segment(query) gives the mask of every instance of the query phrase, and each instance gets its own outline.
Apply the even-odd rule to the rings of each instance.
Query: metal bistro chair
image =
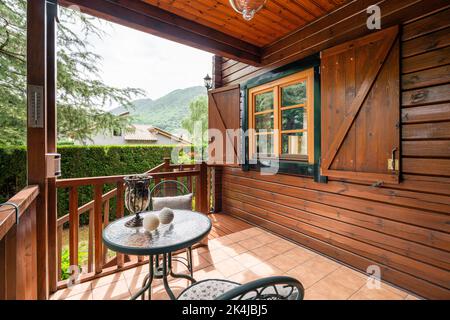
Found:
[[[303,300],[304,296],[304,289],[301,283],[297,280],[293,278],[285,276],[275,276],[256,280],[245,284],[241,284],[227,280],[217,279],[210,279],[197,282],[187,288],[179,295],[178,300]]]
[[[155,185],[150,191],[150,210],[161,210],[164,206],[174,210],[178,209],[185,210],[192,210],[192,194],[184,184],[176,180],[163,180]],[[191,246],[186,249],[186,254],[187,258],[181,257],[172,257],[171,261],[177,261],[184,265],[190,273],[191,277],[193,277],[192,248]],[[169,269],[172,270],[172,264],[170,261]],[[153,200],[157,200],[156,207]],[[186,197],[184,199],[180,197]]]

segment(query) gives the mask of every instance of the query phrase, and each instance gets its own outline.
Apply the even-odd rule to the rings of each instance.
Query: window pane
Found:
[[[295,84],[282,88],[282,106],[284,107],[296,105],[300,104],[304,104],[306,101],[306,81],[297,84]]]
[[[260,112],[270,110],[272,110],[274,105],[274,99],[273,90],[269,92],[263,93],[256,95],[255,108],[255,112]]]
[[[300,132],[298,133],[286,134],[282,134],[282,153],[284,154],[297,155],[308,155],[307,148],[307,132]]]
[[[274,117],[273,113],[265,113],[267,114],[263,114],[257,115],[255,117],[255,128],[256,132],[264,131],[272,131],[274,127]]]
[[[307,129],[307,112],[306,108],[301,107],[299,108],[284,110],[282,112],[282,130],[290,130]]]
[[[274,143],[273,138],[274,140],[273,134],[263,134],[259,135],[256,135],[256,152],[261,156],[273,156],[274,154]]]

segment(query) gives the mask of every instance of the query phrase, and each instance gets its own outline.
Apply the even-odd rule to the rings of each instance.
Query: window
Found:
[[[249,138],[249,151],[250,159],[279,157],[281,159],[306,161],[310,164],[314,164],[314,91],[314,68],[299,72],[281,79],[250,89],[248,94],[249,102],[249,127],[250,131]]]
[[[114,128],[113,131],[113,136],[118,137],[122,136],[122,129],[120,128]]]

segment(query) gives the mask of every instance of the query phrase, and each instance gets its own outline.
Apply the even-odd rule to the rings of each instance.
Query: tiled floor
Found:
[[[280,275],[289,275],[301,281],[306,290],[304,299],[362,299],[366,300],[375,299],[388,299],[392,300],[413,299],[417,298],[403,291],[384,283],[378,288],[368,288],[367,283],[367,278],[364,274],[360,273],[329,259],[258,228],[251,228],[210,240],[208,248],[201,247],[193,251],[195,272],[194,277],[198,280],[216,278],[221,278],[243,283],[267,276]],[[56,292],[51,299],[127,299],[140,288],[147,271],[147,265],[111,275]],[[154,280],[152,299],[168,299],[163,286],[161,280]],[[177,296],[188,284],[187,280],[173,279],[170,283],[172,289]],[[176,272],[183,272],[182,265],[175,265]]]

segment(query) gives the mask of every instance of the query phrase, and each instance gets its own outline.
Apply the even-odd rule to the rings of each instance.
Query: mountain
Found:
[[[156,100],[148,99],[141,99],[133,101],[132,103],[134,107],[128,110],[133,118],[133,123],[140,124],[147,124],[155,126],[167,131],[172,132],[177,129],[181,128],[181,122],[189,113],[189,103],[197,97],[206,95],[206,88],[201,86],[196,86],[187,88],[175,90],[164,96]],[[119,107],[110,111],[114,114],[120,114],[126,111],[124,107]]]

